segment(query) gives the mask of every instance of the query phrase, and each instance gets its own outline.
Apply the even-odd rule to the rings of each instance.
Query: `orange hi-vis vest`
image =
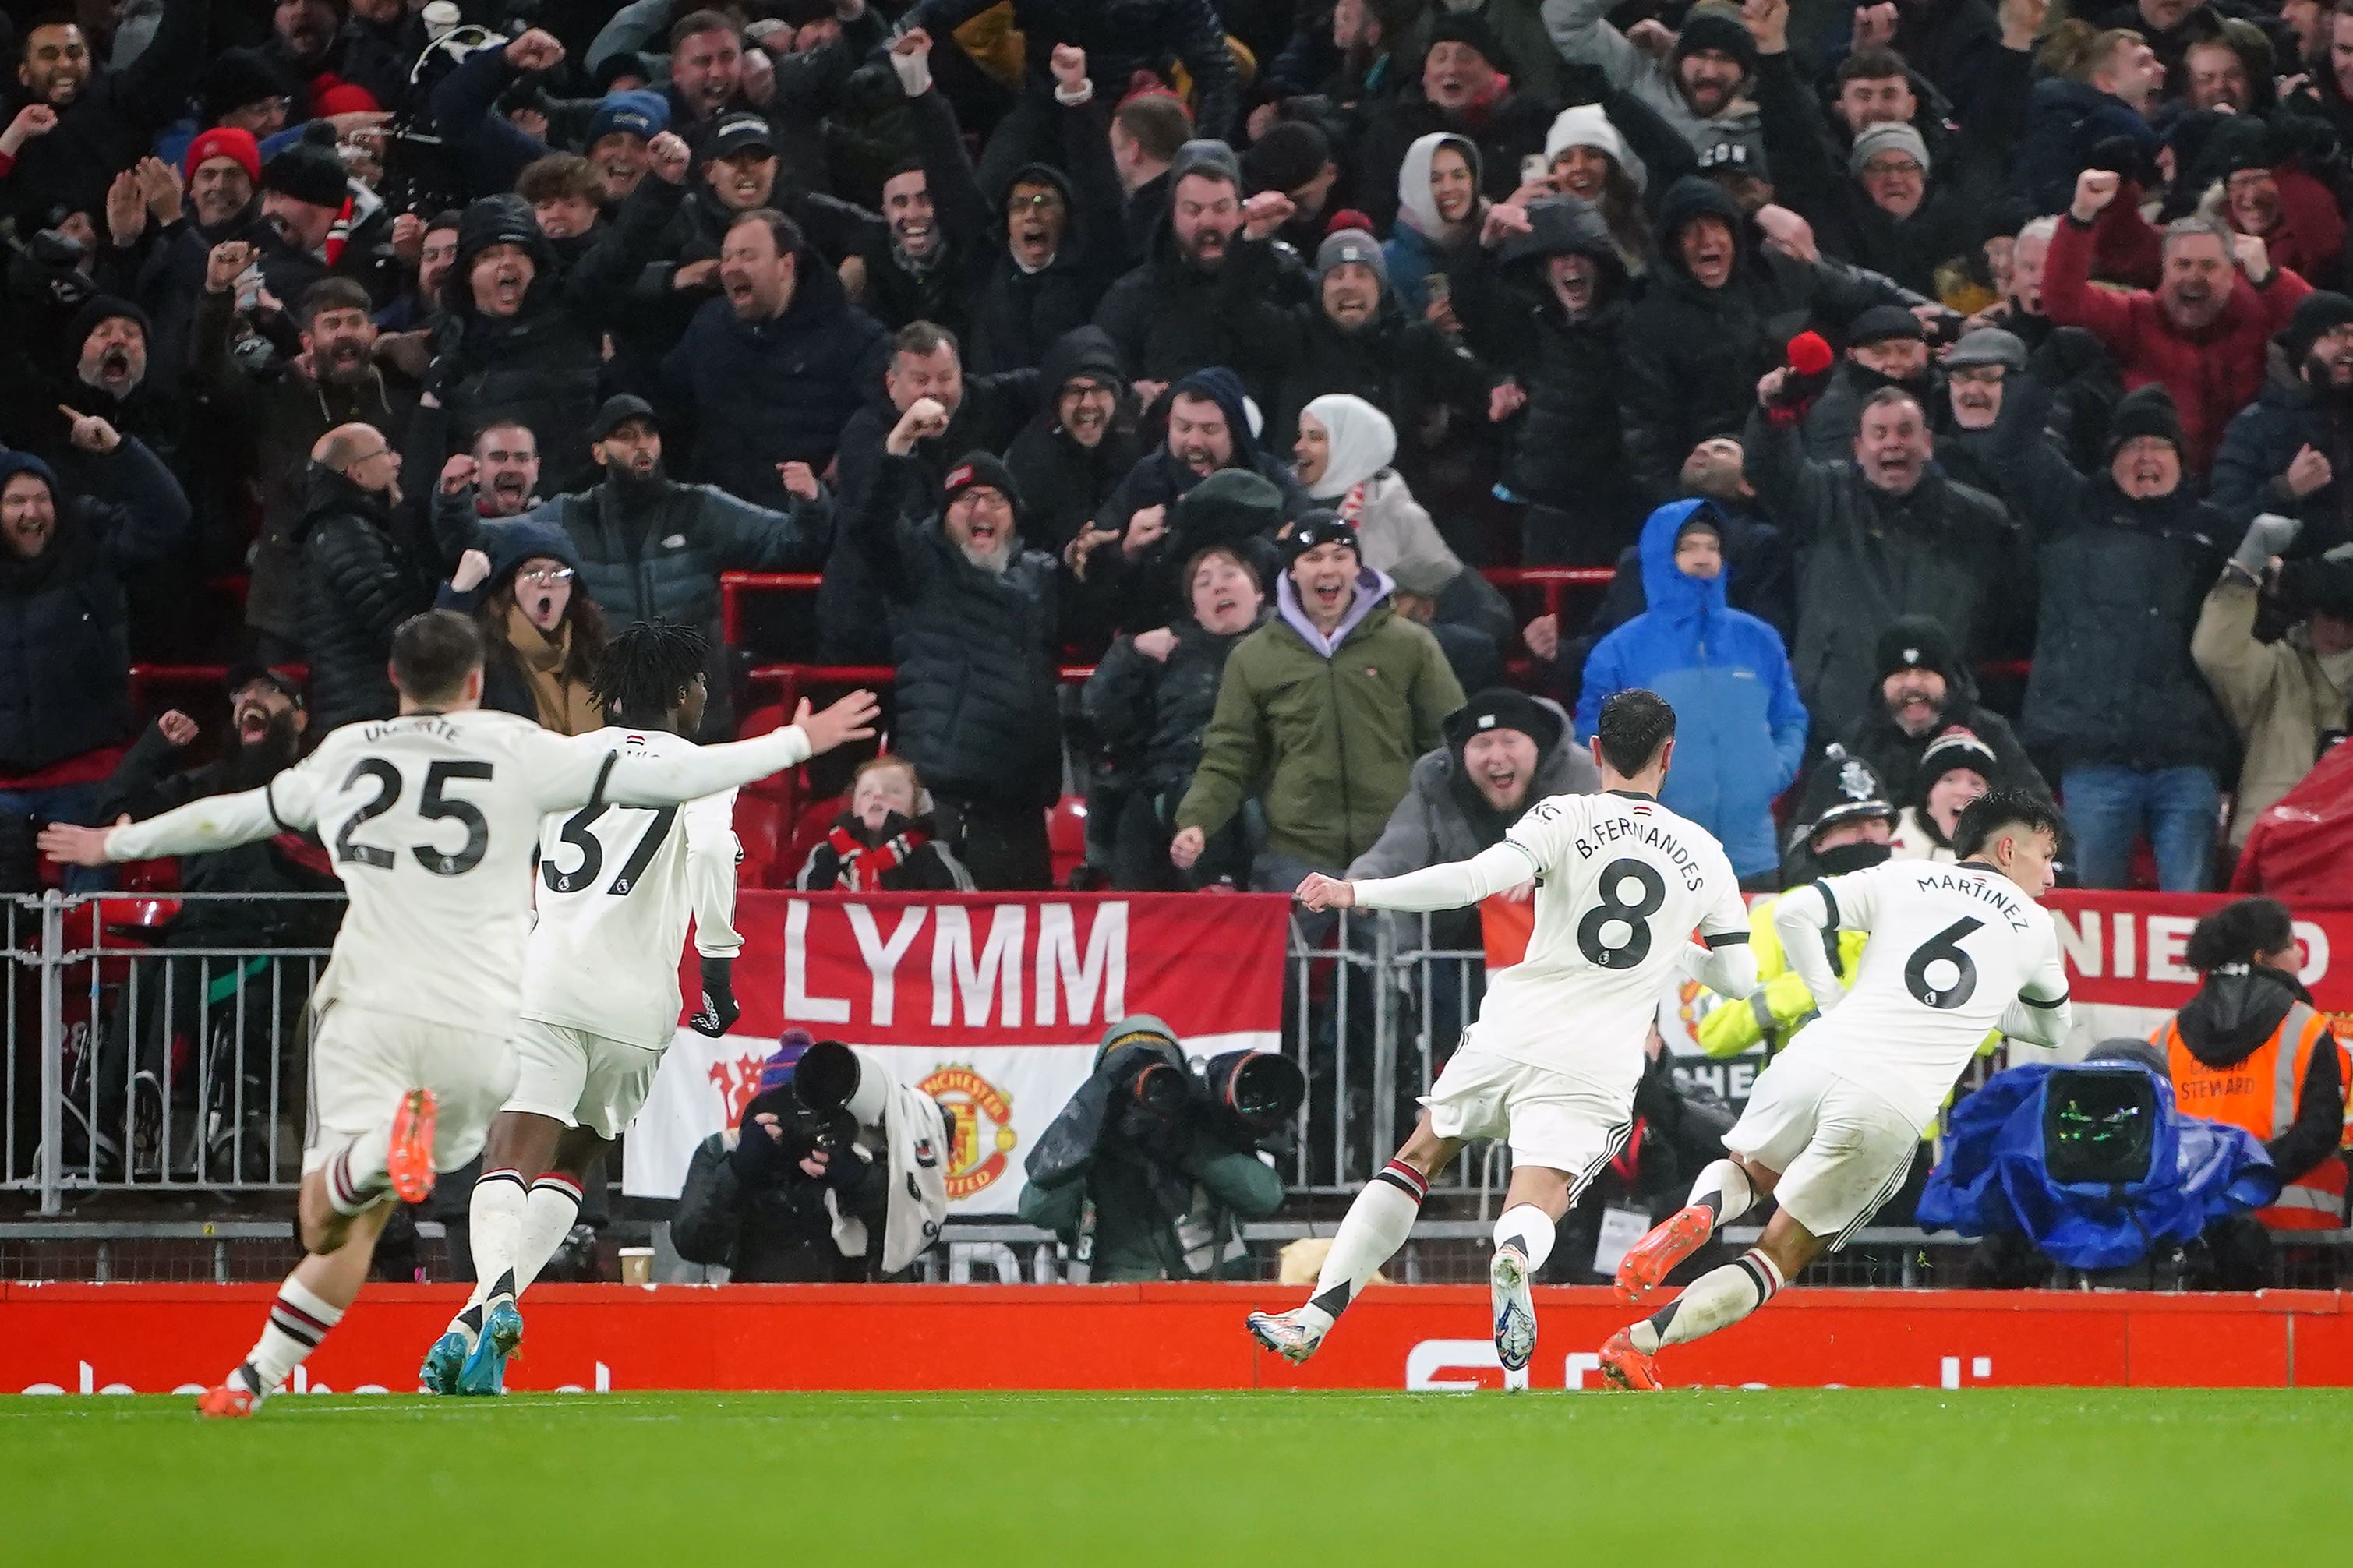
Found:
[[[2218,1069],[2200,1061],[2188,1047],[2174,1018],[2150,1037],[2166,1051],[2178,1109],[2189,1114],[2242,1128],[2264,1142],[2281,1136],[2295,1121],[2301,1088],[2316,1046],[2328,1037],[2327,1018],[2298,1001],[2269,1037],[2243,1060]],[[2255,1217],[2268,1228],[2277,1230],[2335,1230],[2343,1226],[2348,1170],[2341,1155],[2335,1152],[2284,1187],[2275,1205],[2258,1211]],[[2340,1054],[2340,1083],[2345,1082],[2345,1058]]]

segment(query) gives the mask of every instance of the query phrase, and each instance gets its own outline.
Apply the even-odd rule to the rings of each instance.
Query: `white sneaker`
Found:
[[[1252,1312],[1247,1319],[1247,1329],[1256,1342],[1262,1347],[1295,1363],[1304,1363],[1318,1348],[1324,1331],[1306,1321],[1301,1309],[1280,1313]]]
[[[1528,1367],[1538,1334],[1529,1286],[1530,1267],[1525,1255],[1517,1247],[1507,1245],[1497,1249],[1491,1265],[1491,1297],[1493,1317],[1493,1334],[1499,1360],[1505,1372],[1520,1372]]]

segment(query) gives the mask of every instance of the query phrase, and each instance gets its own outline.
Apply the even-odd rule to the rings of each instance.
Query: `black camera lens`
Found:
[[[1297,1065],[1284,1057],[1255,1052],[1240,1063],[1232,1075],[1228,1100],[1236,1115],[1256,1129],[1270,1130],[1290,1120],[1296,1112],[1305,1094],[1305,1079]]]

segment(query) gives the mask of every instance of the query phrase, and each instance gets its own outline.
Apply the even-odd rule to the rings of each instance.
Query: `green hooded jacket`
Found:
[[[1466,699],[1439,644],[1424,626],[1397,614],[1387,601],[1392,585],[1384,575],[1368,568],[1358,574],[1358,596],[1328,658],[1301,611],[1288,574],[1277,581],[1278,615],[1238,643],[1227,661],[1197,773],[1176,814],[1176,826],[1216,833],[1255,795],[1262,796],[1268,825],[1267,849],[1335,874],[1377,841],[1409,787],[1415,760],[1443,744],[1442,723]]]

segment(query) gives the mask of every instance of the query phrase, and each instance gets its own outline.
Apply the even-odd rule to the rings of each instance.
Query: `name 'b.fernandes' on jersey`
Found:
[[[2052,915],[1989,865],[1890,861],[1860,871],[1824,879],[1785,896],[1779,921],[1815,921],[1810,903],[1823,900],[1832,926],[1870,934],[1852,989],[1792,1039],[1786,1054],[1805,1057],[1883,1097],[1925,1132],[1984,1040],[2019,1003],[2047,1012],[2064,1008],[2069,986]],[[1783,933],[1792,958],[1813,955],[1803,936]]]
[[[1607,794],[1549,796],[1529,808],[1498,845],[1462,866],[1498,869],[1464,879],[1460,904],[1535,879],[1534,928],[1523,963],[1494,973],[1463,1047],[1586,1079],[1613,1092],[1630,1095],[1642,1072],[1644,1039],[1694,933],[1716,944],[1746,942],[1748,926],[1736,876],[1719,844],[1704,830],[1646,795]],[[1450,907],[1412,898],[1413,889],[1429,872],[1358,884],[1357,901],[1368,908]]]

